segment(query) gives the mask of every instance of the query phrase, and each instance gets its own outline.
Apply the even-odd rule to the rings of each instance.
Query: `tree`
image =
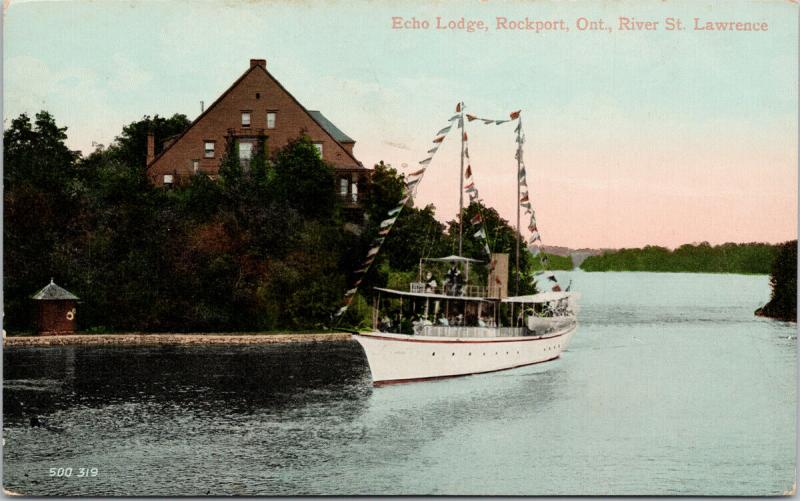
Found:
[[[31,324],[29,296],[53,278],[66,286],[71,286],[65,267],[76,243],[78,222],[75,216],[80,206],[77,171],[75,166],[78,155],[66,146],[66,128],[58,126],[50,114],[43,111],[36,114],[34,123],[25,113],[12,120],[10,126],[4,133],[4,278],[5,324],[17,328],[29,328]]]
[[[276,153],[274,157],[274,169],[275,175],[272,185],[275,196],[286,202],[289,207],[295,210],[304,217],[316,220],[330,220],[336,215],[338,207],[338,200],[334,191],[334,175],[332,166],[323,161],[309,137],[305,136],[290,142]]]
[[[790,321],[797,322],[797,240],[781,244],[772,266],[770,277],[770,285],[772,289],[771,299],[764,307],[757,310],[755,314]]]
[[[480,214],[490,250],[495,253],[507,253],[509,257],[509,274],[508,281],[510,294],[515,294],[516,258],[516,240],[517,232],[506,220],[500,217],[498,212],[494,208],[486,207],[482,202],[473,202],[463,211],[463,255],[487,263],[489,258],[484,249],[484,240],[476,236],[479,226],[470,224],[472,220]],[[527,249],[523,238],[520,243],[519,295],[534,293],[536,289],[533,283],[533,257]],[[459,229],[459,222],[457,218],[448,222],[448,237],[453,251],[457,253]],[[477,276],[488,276],[488,267],[484,264],[475,267]]]
[[[147,137],[150,132],[154,133],[155,145],[155,155],[161,153],[165,141],[183,133],[192,124],[184,114],[176,114],[168,118],[162,117],[157,114],[152,117],[146,115],[141,120],[133,122],[123,127],[122,133],[116,137],[113,145],[109,148],[112,158],[131,168],[145,168],[147,155]]]

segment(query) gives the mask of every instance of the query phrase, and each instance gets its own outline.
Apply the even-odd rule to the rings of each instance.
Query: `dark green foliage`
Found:
[[[755,314],[789,321],[797,322],[797,239],[780,245],[771,269],[770,282],[772,290],[771,299],[764,307],[757,310]]]
[[[258,152],[248,166],[240,165],[236,148],[227,151],[218,183],[199,175],[183,186],[169,190],[152,187],[145,176],[143,152],[136,143],[146,144],[147,128],[155,128],[157,135],[180,131],[187,122],[180,117],[147,119],[127,126],[115,144],[81,159],[64,145],[65,131],[44,111],[33,124],[25,115],[14,120],[5,134],[4,223],[5,249],[5,325],[8,330],[31,330],[33,317],[29,296],[52,278],[81,298],[78,316],[81,329],[166,331],[173,330],[232,330],[292,328],[318,328],[330,321],[330,314],[338,308],[346,283],[348,252],[364,245],[358,238],[342,230],[331,167],[323,162],[307,139],[298,140],[275,154],[268,168],[265,151]]]
[[[489,258],[484,249],[483,239],[474,236],[480,226],[470,224],[474,217],[480,213],[488,240],[490,250],[495,253],[507,253],[509,257],[509,294],[516,295],[516,242],[517,232],[505,219],[501,218],[495,208],[487,207],[479,202],[474,202],[464,209],[463,220],[463,256],[473,258],[488,263]],[[539,260],[526,249],[524,238],[520,241],[519,295],[535,293],[536,289],[533,282],[534,262]],[[448,222],[448,236],[452,253],[458,253],[458,241],[459,227],[458,218]],[[475,276],[484,278],[489,274],[486,264],[475,265]]]
[[[672,251],[664,247],[648,246],[641,249],[622,249],[615,251],[606,252],[599,256],[590,256],[582,263],[581,268],[586,271],[635,271],[682,272],[761,274],[768,274],[778,247],[769,244],[757,243],[740,244],[730,243],[714,246],[705,242],[697,245],[685,244]]]
[[[124,126],[121,134],[116,137],[114,144],[109,147],[108,151],[112,158],[129,167],[142,169],[146,168],[147,136],[150,131],[154,134],[155,144],[155,155],[161,154],[164,142],[181,134],[189,127],[190,122],[184,114],[174,114],[171,118],[166,118],[156,115],[152,117],[146,115],[140,120]]]

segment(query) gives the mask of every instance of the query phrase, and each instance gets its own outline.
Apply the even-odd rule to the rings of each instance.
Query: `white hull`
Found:
[[[575,322],[563,329],[540,337],[529,336],[466,338],[431,336],[417,336],[376,332],[352,335],[354,339],[362,346],[366,354],[375,385],[417,381],[490,372],[525,366],[556,359],[567,346],[577,327]]]

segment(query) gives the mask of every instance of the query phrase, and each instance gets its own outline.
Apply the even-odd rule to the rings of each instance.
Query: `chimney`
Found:
[[[155,140],[153,132],[148,132],[147,137],[147,151],[146,164],[149,165],[151,164],[155,157]]]
[[[266,67],[267,63],[265,59],[250,59],[250,67],[261,66],[261,67],[266,69]]]

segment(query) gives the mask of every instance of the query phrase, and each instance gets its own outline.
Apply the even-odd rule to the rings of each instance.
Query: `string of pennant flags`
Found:
[[[485,125],[500,125],[511,122],[518,121],[515,129],[517,148],[514,158],[520,161],[519,175],[520,189],[519,205],[530,217],[528,228],[532,235],[526,241],[534,256],[539,256],[543,269],[535,274],[535,279],[538,284],[538,278],[545,278],[553,283],[551,291],[561,291],[560,286],[553,272],[548,271],[549,261],[547,257],[541,250],[542,245],[529,195],[526,170],[523,158],[523,146],[525,138],[522,128],[521,110],[510,113],[509,119],[489,119],[464,113],[465,107],[464,102],[459,102],[456,107],[456,114],[448,118],[448,124],[436,133],[432,142],[433,146],[427,151],[428,157],[418,162],[419,169],[406,175],[406,182],[402,198],[395,207],[387,212],[387,218],[380,222],[378,234],[373,241],[360,268],[354,272],[354,281],[351,288],[346,291],[342,305],[334,316],[339,317],[345,313],[351,304],[364,277],[376,258],[384,241],[391,231],[403,208],[414,197],[427,169],[450,131],[455,127],[460,130],[464,143],[464,156],[467,161],[467,166],[464,173],[464,191],[468,196],[471,203],[479,200],[479,193],[476,187],[471,163],[469,158],[468,137],[465,127],[464,118],[469,122],[478,121]],[[491,258],[491,252],[482,215],[480,211],[469,222],[477,230],[472,237],[482,239],[484,251]]]
[[[539,257],[543,269],[533,275],[536,284],[541,278],[553,283],[550,287],[552,291],[562,291],[554,272],[548,270],[549,266],[549,259],[542,251],[542,243],[536,222],[535,212],[532,207],[527,182],[527,172],[524,160],[523,147],[525,140],[522,123],[521,110],[510,113],[509,119],[490,119],[469,114],[466,115],[467,120],[471,122],[476,120],[485,125],[499,125],[516,120],[517,124],[515,128],[517,148],[515,154],[515,159],[519,161],[520,165],[519,173],[520,195],[518,202],[519,206],[525,210],[525,214],[531,217],[527,228],[531,233],[527,240],[527,245],[533,255]]]
[[[469,152],[468,136],[466,130],[465,125],[463,120],[458,120],[463,137],[464,145],[464,155],[467,165],[464,171],[464,192],[468,195],[470,204],[480,200],[479,193],[475,183]],[[491,262],[490,267],[493,270],[495,262],[491,260],[491,250],[486,232],[482,214],[479,207],[478,213],[469,221],[474,230],[478,230],[473,235],[473,237],[482,241],[484,251]],[[467,119],[471,121],[470,117],[474,115],[466,115]],[[464,104],[460,103],[462,111]]]
[[[406,181],[402,197],[395,207],[387,212],[387,218],[380,222],[377,235],[371,244],[365,259],[360,268],[354,272],[354,281],[351,288],[346,291],[342,305],[334,316],[339,317],[345,313],[351,304],[364,277],[377,256],[383,243],[389,234],[401,212],[408,202],[414,197],[427,169],[444,140],[452,128],[455,120],[461,120],[460,107],[459,112],[448,120],[448,125],[439,130],[432,141],[433,146],[427,151],[428,157],[418,162],[420,168],[406,175]]]

